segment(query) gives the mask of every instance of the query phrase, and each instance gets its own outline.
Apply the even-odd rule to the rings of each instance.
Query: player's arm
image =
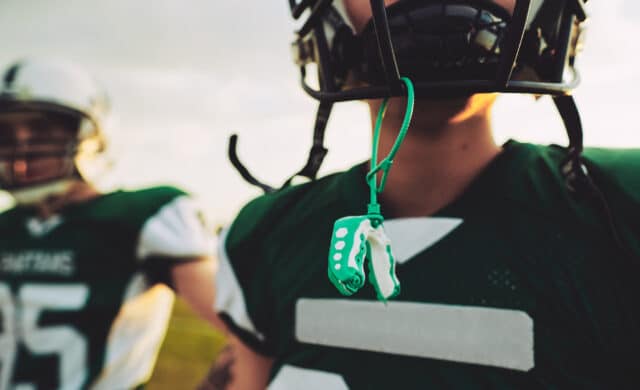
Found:
[[[204,381],[198,386],[198,390],[263,390],[267,387],[273,359],[256,353],[236,337],[231,334],[227,337],[228,343],[226,347],[214,363]]]
[[[260,316],[262,304],[267,304],[264,283],[269,283],[263,278],[256,280],[255,275],[265,272],[264,267],[269,267],[260,261],[261,245],[259,241],[252,239],[253,234],[246,234],[245,226],[250,230],[251,226],[244,225],[243,218],[238,217],[231,229],[225,229],[219,237],[217,249],[218,269],[216,273],[216,297],[215,308],[228,326],[229,332],[226,364],[221,363],[212,367],[212,375],[217,378],[223,377],[226,369],[227,381],[222,387],[209,389],[242,390],[263,390],[268,386],[273,360],[268,356],[269,346],[272,341],[264,331],[265,318]],[[252,215],[255,213],[249,212],[241,215]]]
[[[198,315],[220,329],[226,330],[226,326],[214,310],[215,292],[214,282],[216,267],[214,259],[210,256],[202,256],[181,261],[172,267],[171,272],[171,276],[173,287],[177,294],[183,298]]]
[[[214,280],[216,271],[215,253],[215,236],[205,223],[198,202],[186,195],[180,195],[169,201],[148,218],[141,230],[137,251],[137,256],[143,264],[151,281],[167,284],[195,310],[200,316],[221,329],[225,329],[224,324],[218,317],[214,308],[215,294]]]
[[[239,339],[234,337],[229,337],[229,344],[233,359],[230,369],[230,382],[225,390],[264,390],[267,386],[273,359],[256,353]]]

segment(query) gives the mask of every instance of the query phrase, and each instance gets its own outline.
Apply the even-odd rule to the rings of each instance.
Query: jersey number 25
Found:
[[[82,309],[86,304],[89,293],[88,286],[81,284],[58,285],[54,284],[26,284],[20,287],[15,298],[7,285],[0,282],[0,307],[2,330],[0,334],[0,389],[7,389],[13,373],[19,343],[25,346],[27,350],[36,355],[55,354],[59,355],[59,389],[73,389],[80,388],[86,380],[88,374],[86,368],[87,344],[86,338],[72,326],[64,325],[55,325],[43,327],[38,327],[38,320],[43,310],[64,311]],[[28,388],[29,384],[19,383]]]

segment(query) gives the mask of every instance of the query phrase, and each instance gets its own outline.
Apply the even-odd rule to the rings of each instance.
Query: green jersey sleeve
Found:
[[[243,208],[229,229],[224,232],[220,241],[218,258],[219,264],[216,287],[216,308],[235,333],[257,352],[271,354],[282,345],[284,327],[280,322],[284,318],[274,318],[273,313],[279,310],[276,306],[285,306],[296,299],[297,287],[280,284],[280,280],[287,280],[295,277],[304,266],[302,259],[292,259],[290,253],[284,249],[291,246],[305,249],[305,254],[317,253],[316,242],[324,247],[329,244],[331,226],[338,216],[350,213],[351,205],[340,203],[342,187],[336,183],[343,180],[344,173],[325,177],[315,182],[289,188],[257,198]],[[331,209],[332,213],[325,213],[325,209]],[[326,287],[331,288],[327,280]]]
[[[138,237],[135,249],[135,257],[142,262],[152,259],[173,259],[173,261],[211,255],[214,248],[213,235],[208,229],[200,204],[193,198],[181,190],[173,187],[165,186],[129,192],[119,191],[107,197],[92,208],[90,217],[99,220],[107,220],[116,221],[125,228],[138,233]]]
[[[211,256],[213,251],[213,236],[207,228],[204,215],[197,201],[182,193],[163,205],[145,221],[141,229],[136,251],[137,258],[142,260],[155,257],[178,259],[184,259]]]
[[[222,232],[218,253],[219,264],[216,287],[216,308],[221,314],[223,318],[236,334],[255,350],[269,355],[270,349],[265,330],[268,328],[269,304],[269,284],[266,275],[270,272],[268,258],[263,255],[268,248],[263,240],[273,228],[272,222],[281,219],[281,215],[286,212],[287,204],[280,200],[289,196],[281,193],[257,198],[242,209],[230,228]]]
[[[180,189],[169,186],[159,186],[135,191],[119,191],[104,197],[94,204],[83,217],[91,220],[102,221],[113,224],[130,233],[135,239],[131,256],[140,267],[144,268],[151,280],[172,286],[170,271],[175,264],[213,256],[215,246],[214,236],[207,226],[200,204],[192,197]]]

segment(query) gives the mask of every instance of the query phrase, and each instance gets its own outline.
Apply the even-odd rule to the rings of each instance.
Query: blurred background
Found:
[[[244,202],[260,193],[243,181],[226,160],[227,137],[232,133],[240,134],[239,155],[257,177],[277,185],[304,164],[311,141],[311,126],[316,105],[298,86],[298,73],[290,58],[289,45],[295,27],[289,18],[287,1],[123,0],[1,0],[0,5],[0,68],[22,57],[36,56],[57,57],[77,62],[97,76],[111,96],[113,119],[107,128],[113,165],[96,183],[105,190],[121,187],[132,188],[168,183],[185,188],[203,200],[208,216],[216,226],[228,224]],[[589,0],[591,18],[584,52],[578,61],[584,81],[575,94],[583,116],[586,145],[621,147],[640,147],[637,94],[640,83],[640,57],[635,39],[640,33],[640,3],[636,0]],[[201,377],[219,349],[223,339],[197,321],[182,304],[178,304],[151,389],[169,388],[188,387]],[[504,96],[497,103],[494,119],[498,140],[513,139],[543,143],[566,143],[563,127],[548,97],[537,101],[527,96]],[[367,108],[361,103],[338,104],[327,129],[327,142],[330,148],[322,173],[335,171],[367,158],[370,143]],[[0,209],[9,203],[7,196],[0,196]]]

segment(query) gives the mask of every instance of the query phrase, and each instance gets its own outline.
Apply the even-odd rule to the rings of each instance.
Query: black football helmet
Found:
[[[385,8],[384,0],[369,0],[373,17],[362,31],[355,31],[346,14],[343,0],[288,0],[292,16],[301,23],[292,44],[293,59],[299,67],[302,89],[320,102],[315,124],[313,145],[306,166],[295,175],[314,179],[327,151],[323,144],[324,132],[334,102],[407,95],[400,77],[405,75],[413,81],[417,98],[451,97],[494,92],[551,95],[563,119],[570,140],[566,162],[561,166],[570,188],[578,186],[585,171],[580,157],[582,150],[582,131],[579,113],[570,92],[579,84],[579,74],[575,66],[575,58],[580,49],[583,23],[586,19],[585,0],[516,0],[513,14],[490,0],[401,0]],[[230,159],[248,181],[270,190],[251,176],[238,160],[235,151],[236,137],[230,143]],[[314,87],[308,81],[308,66],[316,64],[318,85]]]

